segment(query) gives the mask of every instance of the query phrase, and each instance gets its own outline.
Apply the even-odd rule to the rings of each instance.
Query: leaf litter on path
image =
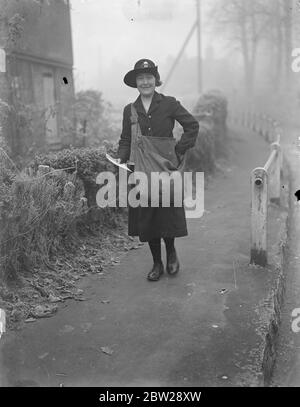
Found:
[[[92,323],[88,322],[84,323],[79,326],[83,329],[83,332],[87,333],[91,328],[92,327]]]
[[[45,352],[44,354],[38,356],[39,359],[43,359],[47,357],[49,354],[49,352]]]
[[[80,278],[91,274],[90,265],[94,266],[96,271],[95,275],[105,277],[106,273],[103,262],[107,265],[120,265],[121,259],[119,256],[125,255],[125,250],[132,250],[130,246],[136,249],[144,244],[136,238],[127,236],[127,218],[119,218],[119,223],[116,230],[106,226],[102,227],[99,234],[86,235],[78,242],[81,244],[72,246],[73,251],[69,251],[62,247],[56,254],[56,260],[51,263],[52,267],[34,267],[30,277],[24,277],[24,283],[21,289],[18,289],[18,294],[24,304],[19,311],[17,305],[18,299],[16,295],[9,290],[0,289],[0,301],[4,302],[7,310],[8,322],[9,326],[18,330],[21,320],[27,323],[34,323],[40,318],[52,317],[57,311],[58,307],[63,306],[64,301],[68,299],[73,299],[79,301],[84,301],[88,300],[76,292],[76,286]],[[103,304],[109,304],[108,300],[104,300]]]
[[[101,303],[105,304],[109,304],[110,302],[110,300],[100,300]]]
[[[109,347],[107,346],[102,347],[100,348],[102,352],[110,356],[113,354],[113,350]]]
[[[73,326],[69,325],[63,325],[65,326],[61,329],[60,330],[59,332],[62,333],[68,333],[72,332],[75,328]]]
[[[28,318],[24,321],[27,323],[32,323],[37,321],[37,319],[35,318]]]
[[[61,298],[56,296],[52,294],[51,293],[48,297],[48,301],[49,299],[50,303],[54,303],[61,302],[62,300]]]
[[[58,308],[57,305],[50,305],[44,304],[46,305],[38,305],[33,308],[33,310],[31,310],[31,316],[35,318],[43,318],[52,316],[55,312],[56,313]]]

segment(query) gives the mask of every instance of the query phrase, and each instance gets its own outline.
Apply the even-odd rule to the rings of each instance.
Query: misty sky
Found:
[[[159,65],[162,80],[166,76],[169,66],[165,63],[168,56],[176,56],[196,18],[196,0],[71,0],[71,12],[73,36],[74,64],[74,74],[76,90],[94,88],[103,91],[104,97],[110,100],[110,88],[113,81],[113,89],[118,89],[129,98],[136,97],[136,91],[126,87],[123,83],[123,76],[128,70],[132,69],[135,62],[141,58],[149,58]],[[195,56],[197,52],[195,33],[186,50],[186,56]],[[204,35],[203,44],[203,52],[204,54],[207,40]]]

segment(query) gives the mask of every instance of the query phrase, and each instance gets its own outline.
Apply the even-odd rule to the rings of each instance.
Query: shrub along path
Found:
[[[144,386],[208,386],[259,385],[261,377],[258,353],[261,342],[257,319],[256,307],[265,294],[271,274],[249,266],[250,236],[250,172],[254,167],[263,165],[269,153],[269,146],[257,135],[240,129],[238,133],[231,133],[232,154],[229,161],[209,184],[205,194],[205,213],[202,218],[188,221],[189,236],[175,240],[181,264],[181,270],[177,277],[171,279],[166,275],[158,282],[147,282],[146,276],[152,264],[149,250],[146,244],[135,250],[128,251],[121,261],[103,271],[83,277],[77,284],[78,289],[83,291],[84,301],[66,300],[52,318],[44,318],[28,324],[20,331],[10,331],[0,341],[0,356],[2,364],[2,384],[12,386],[86,386],[123,386],[127,385]]]

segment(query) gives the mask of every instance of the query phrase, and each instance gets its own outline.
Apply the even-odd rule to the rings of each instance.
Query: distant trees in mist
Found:
[[[213,26],[217,32],[222,34],[223,38],[227,40],[230,46],[241,53],[244,69],[245,89],[250,97],[252,96],[255,86],[255,75],[258,62],[259,52],[259,46],[263,48],[269,59],[269,70],[275,90],[279,90],[282,85],[287,91],[291,85],[291,60],[293,25],[293,0],[216,0],[211,7],[209,13],[209,17]]]

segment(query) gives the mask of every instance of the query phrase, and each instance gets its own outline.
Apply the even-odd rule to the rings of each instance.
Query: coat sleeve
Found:
[[[121,163],[128,161],[130,156],[131,138],[131,126],[130,115],[129,115],[127,106],[126,106],[123,111],[122,133],[121,134],[119,141],[118,153],[117,153],[119,158],[121,158]]]
[[[178,121],[183,128],[183,133],[179,141],[176,143],[175,148],[176,153],[183,154],[190,148],[194,146],[198,135],[199,129],[199,124],[192,114],[191,114],[174,98],[172,98],[172,117],[177,121]]]

